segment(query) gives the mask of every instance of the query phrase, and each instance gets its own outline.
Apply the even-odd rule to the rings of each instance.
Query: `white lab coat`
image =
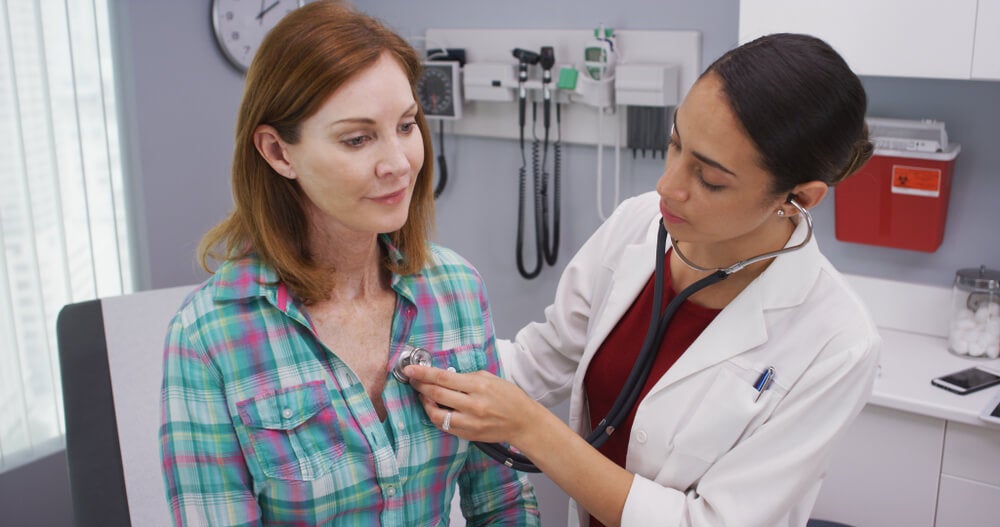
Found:
[[[881,339],[866,309],[812,240],[805,248],[779,257],[726,307],[640,402],[630,437],[626,466],[635,476],[622,515],[622,526],[805,526],[818,492],[833,443],[860,411],[871,392]],[[526,325],[512,341],[499,341],[500,356],[509,376],[535,399],[550,407],[570,394],[569,425],[580,434],[589,432],[588,408],[582,383],[593,354],[632,303],[654,271],[659,196],[652,192],[625,201],[569,262],[559,282],[554,303],[545,309],[545,322]],[[774,367],[773,383],[755,403],[753,384],[767,367]],[[587,513],[571,501],[570,525],[586,524]],[[805,237],[805,226],[800,223],[788,244],[796,244]]]

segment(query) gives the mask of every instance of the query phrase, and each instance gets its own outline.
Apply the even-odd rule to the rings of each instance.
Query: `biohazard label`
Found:
[[[931,197],[940,197],[942,170],[938,169],[897,165],[893,165],[891,191],[895,194],[904,194]]]

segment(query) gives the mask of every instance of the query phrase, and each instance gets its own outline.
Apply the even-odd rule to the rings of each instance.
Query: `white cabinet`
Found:
[[[1000,488],[974,481],[942,474],[941,481],[937,517],[935,527],[971,527],[996,525],[1000,519]]]
[[[829,0],[808,1],[794,0],[741,0],[740,5],[739,39],[742,43],[764,34],[779,32],[808,33],[824,39],[840,52],[855,72],[862,75],[934,78],[967,79],[972,78],[974,49],[988,51],[976,52],[976,66],[984,71],[979,77],[990,77],[992,68],[1000,68],[1000,47],[996,46],[1000,24],[986,16],[981,23],[990,25],[984,35],[977,32],[977,8],[997,9],[1000,0]],[[975,47],[980,37],[984,40],[982,49]]]
[[[979,0],[972,68],[972,79],[979,79],[1000,80],[1000,0]]]
[[[974,426],[948,421],[941,467],[942,474],[939,494],[936,527],[962,527],[1000,524],[1000,429]]]
[[[1000,428],[983,426],[975,426],[949,421],[947,425],[947,430],[941,471],[945,474],[978,481],[1000,487]],[[1000,499],[996,503],[1000,507]]]
[[[947,527],[992,526],[1000,523],[1000,429],[987,426],[974,426],[868,404],[844,437],[836,445],[826,476],[811,517],[845,523],[857,527],[878,527],[892,525]]]
[[[868,405],[863,410],[844,437],[837,443],[823,484],[811,517],[839,522],[858,527],[904,526],[911,527],[933,527],[945,423],[940,419]]]

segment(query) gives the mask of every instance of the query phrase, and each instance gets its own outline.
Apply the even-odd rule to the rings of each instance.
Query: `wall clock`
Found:
[[[212,0],[212,19],[215,37],[225,57],[239,70],[245,72],[265,35],[286,14],[303,5],[304,0]]]

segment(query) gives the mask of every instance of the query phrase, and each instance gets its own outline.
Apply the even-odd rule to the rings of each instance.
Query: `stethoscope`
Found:
[[[812,239],[813,227],[811,213],[790,198],[789,203],[797,209],[806,222],[807,230],[804,240],[798,244],[742,260],[726,268],[707,268],[695,264],[682,253],[675,239],[671,240],[672,248],[683,262],[694,270],[712,273],[681,290],[661,313],[664,278],[664,260],[667,232],[661,220],[658,227],[653,306],[650,324],[639,354],[621,392],[616,399],[608,413],[588,435],[585,440],[596,449],[604,444],[628,415],[635,404],[648,377],[668,325],[677,310],[686,299],[705,288],[719,282],[752,264],[803,248]],[[498,443],[473,442],[475,446],[495,460],[518,471],[537,473],[541,470],[528,458]],[[409,348],[399,357],[392,374],[404,384],[409,380],[401,370],[410,364],[431,365],[431,354],[422,348]]]

